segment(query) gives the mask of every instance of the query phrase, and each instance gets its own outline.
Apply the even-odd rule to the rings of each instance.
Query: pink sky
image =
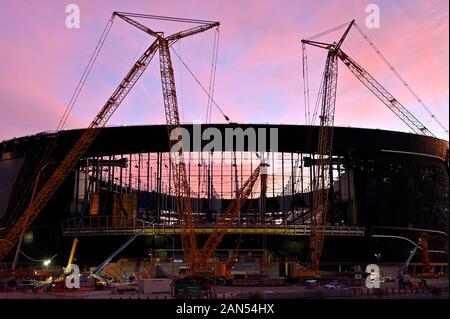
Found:
[[[220,43],[215,92],[215,99],[234,122],[305,124],[301,68],[301,51],[300,40],[355,18],[359,25],[442,122],[448,127],[449,100],[448,65],[449,56],[448,29],[448,1],[280,1],[117,1],[2,1],[0,37],[2,42],[0,53],[0,140],[55,129],[106,23],[114,10],[220,21]],[[121,20],[116,18],[102,51],[70,118],[67,127],[74,128],[87,126],[115,88],[136,58],[150,44],[151,38]],[[340,126],[365,127],[405,131],[410,130],[351,74],[344,65],[340,63],[335,125]],[[161,87],[157,61],[153,61],[147,71],[110,121],[108,125],[164,124]],[[370,48],[361,36],[353,29],[342,49],[358,61],[437,136],[448,139],[446,135],[430,118]],[[182,122],[205,121],[207,97],[173,55]],[[183,40],[175,47],[203,84],[208,86],[214,35],[211,31]],[[311,100],[315,100],[325,60],[325,51],[308,47]],[[377,29],[365,29],[366,5],[376,2],[380,8],[381,27]],[[70,3],[78,4],[81,12],[81,28],[67,30],[65,6]],[[169,33],[189,27],[184,24],[172,24],[147,21],[149,27]],[[214,108],[211,122],[224,122],[219,113]],[[336,33],[323,40],[335,40],[341,33]]]

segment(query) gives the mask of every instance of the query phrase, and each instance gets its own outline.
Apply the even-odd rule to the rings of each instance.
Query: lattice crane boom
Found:
[[[159,38],[162,34],[161,32],[156,32],[151,29],[148,27],[128,17],[126,14],[118,12],[114,12],[113,15],[115,15],[119,17],[128,23],[134,26],[142,31],[155,37],[155,38]]]
[[[324,237],[323,226],[326,221],[326,216],[328,208],[328,189],[330,181],[329,170],[331,165],[333,132],[336,99],[338,66],[338,60],[334,51],[329,51],[327,58],[324,76],[323,87],[323,98],[321,108],[318,147],[317,151],[318,163],[315,167],[315,181],[313,187],[313,197],[312,218],[311,222],[312,228],[310,240],[311,258],[311,265],[313,270],[318,271],[323,245]]]
[[[107,122],[140,77],[147,67],[157,50],[164,51],[162,55],[166,57],[165,61],[170,61],[170,56],[168,47],[177,41],[185,37],[199,33],[219,25],[219,22],[208,23],[173,34],[166,40],[162,37],[162,33],[156,32],[138,22],[131,19],[124,14],[115,12],[113,16],[117,15],[127,22],[147,33],[157,38],[141,56],[132,67],[92,122],[53,173],[49,179],[32,201],[15,224],[8,229],[0,242],[0,262],[4,259],[17,242],[22,232],[27,229],[40,212],[45,206],[95,139],[99,133],[101,129]],[[167,83],[173,83],[173,88],[165,91],[165,98],[170,95],[175,97],[175,103],[176,99],[174,81]],[[179,118],[177,114],[171,112],[171,123],[179,123]],[[173,78],[173,69],[171,66],[163,71],[172,73],[164,77],[167,79]],[[183,163],[179,168],[184,176],[186,175]],[[183,188],[189,187],[186,181],[182,181]],[[189,214],[187,214],[187,220],[189,221]],[[168,109],[165,104],[166,111]]]
[[[334,51],[338,57],[361,82],[381,101],[416,134],[434,137],[436,136],[410,112],[385,88],[368,72],[358,63],[347,55],[341,48],[344,39],[353,25],[356,25],[354,20],[350,22],[350,23],[346,31],[341,39],[338,43],[328,43],[311,40],[302,40],[302,43],[317,47],[331,51]],[[433,119],[436,116],[432,115]]]
[[[332,145],[337,83],[338,65],[339,58],[363,84],[411,129],[417,134],[435,137],[432,133],[391,94],[360,65],[340,49],[351,28],[355,23],[354,19],[348,25],[343,35],[337,43],[328,43],[311,40],[302,40],[302,43],[328,50],[327,58],[323,81],[320,122],[317,153],[319,158],[315,167],[315,180],[313,184],[313,197],[311,243],[311,264],[314,271],[318,272],[324,238],[323,227],[326,221],[326,216],[328,208],[328,191],[332,181],[328,173],[331,168]]]
[[[338,67],[338,53],[354,22],[353,20],[347,28],[338,43],[329,44],[307,40],[301,42],[327,49],[328,52],[323,80],[320,120],[320,125],[318,135],[317,157],[319,158],[315,167],[315,179],[313,183],[313,199],[311,225],[312,225],[310,239],[311,263],[311,268],[317,273],[319,269],[320,260],[322,253],[324,238],[324,234],[323,227],[326,221],[326,217],[328,208],[329,186],[332,182],[329,173],[331,167],[333,132],[336,100]]]
[[[175,79],[170,54],[169,42],[165,39],[161,38],[159,40],[160,66],[162,87],[167,128],[169,139],[169,146],[171,150],[171,161],[176,198],[176,202],[180,225],[182,227],[181,236],[182,245],[185,257],[189,266],[193,269],[197,259],[198,253],[196,239],[195,227],[192,214],[193,214],[190,199],[190,189],[183,156],[183,150],[182,146],[174,153],[171,148],[176,144],[182,142],[179,135],[177,139],[170,139],[172,132],[180,127],[180,123],[175,84]]]
[[[228,206],[217,222],[217,223],[204,245],[201,252],[201,263],[200,267],[206,267],[209,259],[213,257],[216,250],[226,233],[231,224],[233,223],[235,218],[249,196],[257,180],[261,170],[267,164],[259,164],[237,192],[234,199]]]
[[[338,56],[340,59],[359,80],[381,101],[416,134],[435,137],[428,129],[391,94],[363,68],[363,67],[341,50],[338,50]]]
[[[212,28],[219,26],[219,22],[209,22],[171,35],[165,38],[163,32],[156,32],[134,20],[122,13],[115,13],[122,19],[143,31],[157,38],[159,53],[160,70],[165,114],[167,128],[173,178],[176,197],[176,206],[181,230],[180,234],[183,251],[187,264],[191,270],[195,270],[199,261],[199,254],[197,246],[195,227],[192,208],[190,200],[190,188],[185,165],[182,140],[179,134],[176,139],[171,139],[173,133],[178,134],[177,130],[180,128],[180,119],[177,98],[174,72],[170,52],[170,46],[177,41],[183,38],[194,35]],[[176,151],[172,151],[175,145],[177,145]]]
[[[212,28],[220,26],[220,22],[214,22],[204,21],[201,25],[190,28],[173,34],[169,36],[165,37],[165,40],[169,43],[169,47],[179,40],[196,34],[201,33]],[[142,24],[128,17],[126,13],[121,13],[115,12],[114,14],[130,24],[152,36],[156,38],[164,38],[163,32],[157,32]],[[202,22],[198,20],[199,24]]]

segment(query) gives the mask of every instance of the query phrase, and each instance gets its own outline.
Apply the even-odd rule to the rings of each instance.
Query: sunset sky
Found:
[[[449,1],[373,1],[311,1],[266,0],[256,1],[173,1],[167,0],[135,1],[45,1],[3,0],[0,15],[1,27],[0,70],[0,140],[54,130],[58,123],[105,26],[113,11],[122,11],[220,21],[220,41],[214,99],[233,122],[305,124],[305,117],[301,61],[301,39],[318,33],[354,19],[363,30],[447,128],[449,111],[449,27]],[[135,60],[151,44],[152,38],[116,17],[102,50],[67,124],[67,128],[79,128],[88,126]],[[409,128],[356,79],[341,62],[339,66],[339,75],[335,125],[341,126],[377,128],[408,132]],[[164,117],[158,60],[156,55],[148,69],[107,125],[164,124]],[[362,65],[437,136],[448,139],[446,133],[432,121],[430,117],[370,47],[356,30],[352,30],[342,49]],[[208,98],[180,63],[176,56],[172,54],[182,122],[205,121]],[[205,87],[208,87],[215,31],[210,30],[199,35],[184,39],[174,46]],[[315,101],[325,61],[325,51],[310,46],[308,50],[311,102]],[[156,31],[163,31],[169,34],[192,26],[181,23],[163,23],[151,20],[138,20]],[[368,29],[365,25],[366,5],[376,3],[380,9],[380,29]],[[68,29],[65,25],[67,14],[65,8],[68,3],[76,3],[80,9],[80,29]],[[225,122],[217,110],[213,109],[212,122]],[[343,30],[321,39],[325,41],[338,40]]]

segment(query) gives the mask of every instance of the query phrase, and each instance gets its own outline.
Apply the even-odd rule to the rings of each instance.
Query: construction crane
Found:
[[[190,189],[187,177],[185,164],[183,156],[183,149],[181,145],[176,152],[171,152],[171,160],[178,215],[181,228],[180,232],[183,250],[190,274],[198,274],[204,272],[207,262],[214,254],[217,247],[220,243],[226,231],[234,217],[240,210],[252,189],[260,171],[259,167],[254,171],[242,188],[238,191],[234,200],[230,204],[214,229],[200,253],[197,247],[195,229],[190,198]],[[169,49],[173,42],[179,39],[214,27],[220,25],[216,22],[212,23],[180,32],[165,38],[162,33],[153,31],[147,27],[142,25],[125,14],[117,13],[118,16],[133,25],[145,32],[153,36],[157,37],[160,57],[160,66],[166,121],[169,139],[169,146],[171,150],[174,145],[180,146],[181,138],[171,139],[169,138],[180,126],[179,114],[178,109],[174,73]],[[140,17],[146,17],[142,15],[137,15]],[[234,216],[229,219],[229,216]]]
[[[425,232],[420,232],[419,235],[419,242],[422,249],[421,252],[421,258],[423,267],[422,272],[422,276],[424,277],[433,275],[431,272],[429,251],[428,238],[428,234]]]
[[[219,26],[219,22],[201,22],[204,24],[174,34],[166,38],[162,32],[156,32],[129,17],[129,16],[146,17],[145,15],[139,15],[116,12],[115,15],[148,34],[157,38],[154,43],[156,43],[160,59],[160,70],[164,103],[164,107],[168,134],[169,146],[170,151],[174,145],[182,142],[179,135],[177,139],[171,139],[171,134],[180,127],[180,121],[176,94],[175,79],[170,53],[170,46],[180,39],[202,32],[215,27]],[[187,260],[187,264],[191,264],[195,263],[198,253],[196,241],[195,227],[193,222],[192,209],[189,197],[190,191],[183,155],[183,150],[181,146],[177,152],[171,152],[171,160],[175,192],[176,196],[176,203],[179,220],[182,229],[180,235],[184,254]]]
[[[82,157],[85,152],[99,134],[101,129],[107,122],[147,67],[157,48],[157,44],[155,41],[144,53],[132,67],[120,84],[89,126],[83,132],[81,136],[66,156],[59,165],[28,207],[22,214],[13,226],[9,228],[4,236],[4,241],[0,242],[0,261],[3,260],[14,246],[19,238],[22,231],[28,229],[31,224],[48,202],[69,174],[72,169]]]
[[[45,206],[95,139],[132,88],[145,70],[158,49],[160,50],[160,62],[167,124],[169,130],[179,126],[179,120],[174,83],[173,69],[170,59],[169,46],[181,39],[218,26],[219,22],[194,21],[203,24],[177,33],[163,39],[163,33],[157,33],[135,21],[131,19],[124,13],[114,12],[112,17],[117,16],[157,38],[140,57],[131,68],[117,88],[91,123],[53,173],[49,179],[15,223],[6,232],[0,243],[0,261],[4,260],[15,245],[23,232],[27,229]],[[187,238],[192,242],[192,234],[186,235],[187,230],[185,227],[182,237],[185,243]],[[71,251],[69,262],[73,259],[77,243],[75,240]],[[189,221],[192,216],[188,209],[184,219]],[[189,188],[184,178],[182,184],[184,189]],[[183,172],[184,164],[176,166],[176,172],[179,168]],[[180,188],[177,193],[181,193]]]
[[[313,204],[312,208],[310,246],[311,252],[311,267],[314,271],[318,272],[323,245],[324,237],[323,226],[326,221],[326,212],[328,208],[328,185],[331,181],[328,180],[329,176],[328,172],[331,167],[333,131],[336,99],[338,66],[338,53],[343,42],[350,30],[352,24],[351,23],[339,41],[339,42],[328,46],[328,52],[323,80],[323,85],[321,109],[319,133],[318,139],[317,154],[318,165],[315,166],[315,179],[313,183]],[[301,42],[310,44],[306,39]]]
[[[260,163],[236,193],[234,198],[217,222],[201,251],[199,262],[195,271],[199,273],[207,273],[211,272],[211,259],[214,255],[216,250],[230,226],[234,221],[245,202],[248,198],[260,174],[261,170],[265,168],[266,164]]]
[[[214,261],[213,258],[217,249],[226,233],[229,228],[235,220],[240,218],[239,213],[246,202],[259,176],[263,177],[266,173],[262,170],[268,165],[261,162],[239,189],[236,181],[236,191],[234,197],[220,217],[201,250],[196,249],[198,254],[194,262],[189,263],[185,275],[206,276],[227,277],[232,267],[237,260],[237,255],[242,237],[242,234],[238,240],[238,244],[231,259],[225,262],[221,261]],[[235,176],[237,182],[237,167],[235,168]],[[236,157],[234,154],[235,166],[236,164]],[[194,225],[191,229],[195,231]]]
[[[429,130],[359,64],[342,51],[341,47],[350,30],[355,23],[353,19],[348,25],[344,33],[338,42],[331,43],[327,43],[306,39],[302,39],[301,43],[325,49],[328,51],[323,79],[320,119],[317,153],[317,163],[315,166],[315,179],[313,183],[313,198],[310,245],[311,253],[311,267],[317,273],[319,269],[319,265],[322,252],[324,239],[323,226],[326,222],[326,217],[328,208],[329,186],[332,182],[329,171],[331,171],[333,129],[334,123],[338,69],[338,60],[339,58],[359,80],[380,100],[415,133],[426,136],[434,136]],[[335,31],[335,28],[330,31]]]
[[[232,268],[238,259],[238,254],[243,235],[242,233],[239,237],[237,245],[232,254],[232,256],[228,261],[213,260],[216,251],[227,231],[234,221],[239,218],[239,213],[246,202],[259,176],[263,177],[267,173],[261,172],[268,164],[259,164],[256,168],[240,188],[236,190],[234,198],[227,207],[225,211],[219,219],[205,243],[202,249],[199,253],[196,264],[191,264],[186,273],[188,275],[201,276],[228,277]]]
[[[175,80],[170,52],[170,46],[176,41],[182,38],[219,26],[218,22],[209,23],[180,32],[165,38],[163,32],[156,32],[134,20],[130,18],[130,14],[116,13],[122,19],[143,31],[156,38],[160,59],[160,69],[165,112],[171,159],[176,201],[176,205],[181,229],[180,235],[184,254],[188,268],[192,274],[202,273],[202,271],[205,267],[206,262],[215,251],[223,237],[224,233],[217,231],[213,231],[209,238],[205,249],[200,253],[197,247],[195,228],[193,217],[193,213],[190,200],[190,188],[187,176],[183,153],[182,141],[179,134],[176,139],[171,138],[174,132],[177,134],[177,131],[180,127],[180,122],[176,92]],[[243,187],[237,194],[235,199],[230,205],[222,217],[231,215],[232,217],[239,211],[249,194],[259,173],[259,166],[253,173]],[[176,152],[172,152],[172,149],[176,144],[178,147]],[[215,229],[224,225],[219,220],[219,224]],[[140,17],[146,16],[138,15]]]

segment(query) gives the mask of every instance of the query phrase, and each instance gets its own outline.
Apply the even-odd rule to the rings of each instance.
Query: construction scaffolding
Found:
[[[150,153],[123,154],[90,158],[82,161],[76,172],[71,212],[75,216],[82,212],[84,200],[88,198],[90,215],[117,216],[132,218],[163,225],[178,224],[170,153]],[[312,154],[279,152],[271,154],[263,189],[260,182],[255,184],[248,199],[236,220],[236,224],[253,225],[261,224],[274,225],[302,225],[310,223],[312,202],[311,183],[315,179],[313,165]],[[197,224],[215,223],[222,214],[235,194],[259,163],[256,153],[248,152],[236,152],[236,159],[233,152],[222,151],[209,153],[191,152],[185,155],[187,175],[189,181],[193,214]],[[352,172],[345,160],[337,157],[332,164],[334,183],[330,185],[337,200],[326,224],[332,226],[356,226],[355,198]],[[265,214],[260,214],[263,209]]]

